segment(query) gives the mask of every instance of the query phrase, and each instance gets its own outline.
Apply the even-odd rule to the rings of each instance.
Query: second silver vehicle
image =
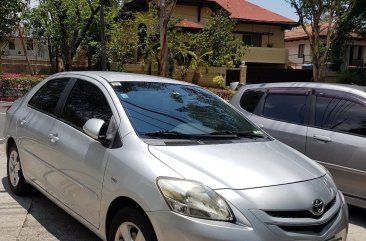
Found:
[[[330,170],[338,186],[345,196],[347,201],[351,204],[366,208],[366,163],[365,159],[366,153],[366,87],[351,85],[316,83],[281,83],[250,85],[242,86],[230,102],[234,106],[252,121],[261,127],[275,138],[319,162]]]
[[[104,240],[143,241],[240,241],[244,240],[277,241],[306,240],[329,241],[346,241],[348,226],[348,213],[343,195],[337,188],[328,172],[315,162],[264,133],[228,104],[205,89],[183,82],[156,77],[108,72],[70,72],[51,76],[38,85],[8,110],[5,131],[8,177],[11,190],[20,196],[26,192],[29,184],[35,187]]]

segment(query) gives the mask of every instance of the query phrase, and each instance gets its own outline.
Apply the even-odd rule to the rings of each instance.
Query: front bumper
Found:
[[[311,240],[318,241],[345,241],[347,236],[348,228],[348,210],[341,193],[336,194],[339,198],[339,210],[332,220],[322,233],[317,235],[297,232],[285,232],[274,225],[267,224],[255,215],[246,216],[251,225],[249,226],[239,223],[234,223],[206,220],[188,217],[169,211],[160,211],[147,213],[152,223],[159,241],[240,241],[244,240],[253,241],[307,241]]]

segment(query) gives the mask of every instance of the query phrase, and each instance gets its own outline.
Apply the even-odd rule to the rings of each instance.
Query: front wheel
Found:
[[[18,150],[15,146],[11,146],[9,149],[7,161],[7,172],[8,182],[11,190],[14,194],[19,195],[24,195],[29,189],[28,183],[26,181],[23,175],[20,159],[19,155]]]
[[[124,208],[118,211],[114,217],[110,228],[108,237],[108,241],[157,241],[156,235],[150,222],[144,213],[133,208]]]

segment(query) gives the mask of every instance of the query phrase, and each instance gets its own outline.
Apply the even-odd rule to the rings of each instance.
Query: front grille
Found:
[[[265,211],[267,214],[273,217],[280,218],[306,218],[319,219],[323,216],[317,216],[313,214],[308,210],[297,210],[295,211]],[[324,208],[324,213],[325,213],[331,209],[334,205],[336,201],[336,197],[333,198]]]
[[[317,235],[321,235],[334,221],[337,216],[338,215],[334,215],[331,219],[326,222],[326,223],[318,225],[297,226],[277,226],[279,227],[283,230],[287,232],[299,233],[304,234]]]

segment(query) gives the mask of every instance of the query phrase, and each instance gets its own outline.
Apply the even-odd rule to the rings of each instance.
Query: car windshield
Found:
[[[199,87],[181,84],[154,82],[114,82],[112,85],[120,99],[137,133],[146,138],[155,138],[200,137],[204,136],[209,137],[238,137],[242,136],[251,137],[264,137],[264,134],[249,122],[236,111],[221,99],[207,90]]]

